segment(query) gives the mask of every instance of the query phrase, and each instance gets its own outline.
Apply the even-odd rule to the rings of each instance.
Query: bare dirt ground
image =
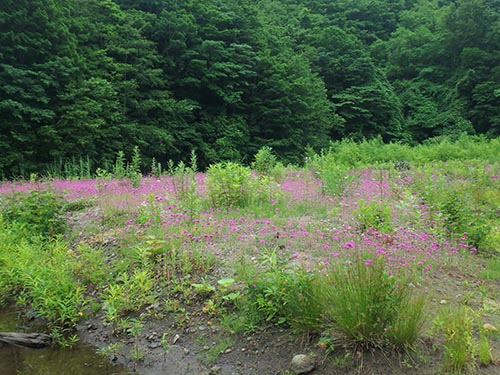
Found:
[[[108,348],[118,344],[120,348],[109,354],[109,361],[126,365],[131,371],[144,375],[216,375],[280,375],[293,374],[290,365],[293,356],[297,354],[306,354],[314,358],[315,366],[311,374],[324,375],[429,375],[442,374],[442,348],[440,343],[429,337],[421,338],[414,353],[400,353],[371,349],[361,349],[336,347],[330,354],[318,345],[318,336],[296,336],[288,330],[271,325],[265,329],[246,334],[231,334],[224,330],[216,319],[210,319],[194,304],[189,312],[189,319],[181,321],[176,313],[157,319],[150,315],[146,309],[141,317],[145,324],[144,329],[134,337],[114,334],[110,326],[103,325],[104,318],[100,316],[80,323],[78,327],[78,334],[82,340],[101,348]],[[430,292],[431,303],[436,309],[443,300],[457,298],[469,291],[463,289],[463,275],[450,274],[444,279],[437,274],[429,276],[428,283],[438,285],[437,292]],[[476,367],[478,375],[500,375],[500,361],[486,367]],[[500,353],[500,342],[497,338],[492,344],[492,353]],[[473,291],[478,286],[471,283],[468,290]],[[474,275],[468,275],[472,281]]]

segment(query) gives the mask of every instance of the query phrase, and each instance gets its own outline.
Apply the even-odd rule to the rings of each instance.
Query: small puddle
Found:
[[[0,342],[0,371],[2,375],[117,375],[122,375],[129,374],[129,371],[122,366],[115,366],[109,363],[107,359],[97,354],[95,347],[81,343],[77,343],[73,348],[69,349],[52,348],[36,349],[21,348],[8,345],[2,345]],[[18,315],[15,309],[10,308],[8,309],[0,310],[0,332],[23,332],[17,325],[18,321]]]

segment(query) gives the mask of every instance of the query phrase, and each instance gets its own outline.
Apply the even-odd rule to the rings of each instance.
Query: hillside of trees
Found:
[[[190,151],[195,149],[201,167],[222,160],[249,161],[262,146],[270,146],[283,162],[300,163],[307,147],[318,150],[328,146],[330,140],[381,138],[387,141],[415,144],[437,136],[455,136],[465,133],[500,137],[500,0],[87,0],[1,0],[0,8],[0,177],[6,178],[42,170],[53,161],[89,158],[96,166],[114,160],[118,150],[130,155],[135,145],[140,148],[145,166],[153,158],[162,163],[189,159]]]

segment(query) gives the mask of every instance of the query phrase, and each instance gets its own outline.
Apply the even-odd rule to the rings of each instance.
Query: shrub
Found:
[[[315,172],[317,177],[321,179],[323,186],[323,190],[325,194],[334,195],[338,196],[343,194],[348,186],[350,186],[354,181],[354,176],[349,173],[351,167],[338,161],[337,156],[330,150],[319,155],[314,155],[308,158],[307,166]]]
[[[359,229],[362,231],[372,228],[381,233],[392,233],[393,229],[391,223],[391,208],[389,205],[373,200],[366,204],[364,200],[360,200],[358,209],[353,212],[359,224]]]
[[[82,310],[87,303],[83,293],[85,288],[72,273],[71,265],[76,261],[66,242],[55,240],[48,242],[34,236],[29,242],[25,238],[25,232],[6,225],[1,225],[0,234],[0,240],[4,246],[0,255],[0,304],[5,303],[11,298],[15,298],[20,305],[30,307],[41,317],[47,320],[48,325],[53,333],[71,329],[82,316]]]
[[[251,166],[258,173],[270,175],[276,166],[277,164],[277,159],[273,152],[271,147],[265,146],[259,150],[255,156],[255,159]]]
[[[246,207],[252,204],[258,204],[278,199],[280,195],[279,187],[272,177],[268,176],[258,176],[252,175],[251,170],[247,167],[231,162],[225,162],[210,166],[207,172],[206,184],[207,186],[208,198],[212,207],[218,208],[241,207]]]
[[[210,166],[207,172],[206,184],[207,184],[208,197],[212,206],[217,208],[226,207],[243,207],[247,205],[250,199],[250,193],[249,182],[251,174],[250,169],[233,162],[216,163]]]
[[[63,216],[64,208],[64,204],[62,196],[49,189],[40,188],[29,193],[25,193],[17,192],[5,197],[1,204],[1,210],[3,214],[4,221],[8,224],[16,223],[26,230],[32,235],[39,235],[46,238],[52,238],[67,231],[67,222]]]
[[[323,327],[322,316],[322,306],[316,302],[314,290],[318,283],[315,283],[316,273],[303,270],[292,270],[287,263],[287,260],[279,258],[277,254],[277,248],[267,250],[261,258],[261,270],[243,263],[239,271],[240,279],[245,285],[242,298],[237,301],[237,305],[247,326],[251,328],[264,322],[274,322],[278,324],[286,324],[298,333],[317,332]]]

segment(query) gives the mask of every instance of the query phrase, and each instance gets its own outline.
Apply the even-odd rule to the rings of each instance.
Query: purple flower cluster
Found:
[[[209,251],[213,249],[229,249],[233,252],[257,253],[264,247],[276,247],[292,261],[304,263],[307,268],[345,261],[361,253],[367,267],[376,259],[384,259],[390,271],[402,268],[430,270],[436,263],[453,259],[460,260],[464,253],[476,251],[467,244],[467,233],[454,241],[434,232],[432,224],[426,221],[430,208],[422,204],[406,187],[412,184],[413,176],[408,172],[404,175],[391,176],[387,171],[372,169],[356,171],[356,179],[343,196],[337,197],[328,196],[323,193],[321,181],[302,171],[287,175],[280,183],[282,198],[273,200],[266,206],[224,211],[205,207],[195,214],[183,210],[184,204],[176,199],[174,182],[170,176],[143,178],[139,187],[133,187],[127,180],[113,179],[73,180],[56,180],[48,182],[42,186],[59,192],[69,201],[81,199],[93,199],[102,214],[112,207],[119,209],[126,216],[122,224],[129,234],[151,233],[174,246],[199,246]],[[353,212],[359,207],[360,200],[367,202],[373,200],[390,206],[393,220],[391,233],[382,233],[370,228],[360,231]],[[0,184],[0,195],[14,191],[27,191],[42,187],[35,183],[9,183]],[[195,175],[197,194],[204,199],[206,190],[204,173]],[[415,198],[401,202],[401,190],[406,191],[405,196]],[[68,214],[68,220],[74,220],[74,215]],[[96,215],[94,208],[88,215]]]

